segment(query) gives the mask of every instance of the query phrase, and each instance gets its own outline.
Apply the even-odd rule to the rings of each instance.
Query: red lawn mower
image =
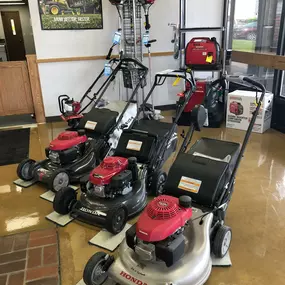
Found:
[[[169,172],[168,178],[164,187],[165,195],[156,198],[149,203],[136,224],[127,231],[125,240],[121,244],[117,258],[100,251],[90,258],[84,270],[83,278],[86,285],[102,285],[109,277],[115,284],[126,285],[132,284],[143,285],[168,284],[177,285],[204,285],[209,278],[212,268],[211,252],[218,258],[223,258],[227,253],[231,244],[232,234],[231,228],[225,225],[225,215],[234,190],[235,178],[239,164],[242,158],[260,108],[266,91],[263,85],[246,77],[242,77],[243,81],[260,90],[262,94],[254,112],[242,145],[236,143],[206,138],[200,139],[186,152],[196,126],[194,126],[189,130],[178,155]],[[203,124],[205,119],[205,109],[201,117],[200,128]]]

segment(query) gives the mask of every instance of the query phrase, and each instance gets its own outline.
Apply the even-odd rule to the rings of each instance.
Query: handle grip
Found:
[[[106,55],[106,60],[110,60],[111,58],[111,57],[113,50],[114,44],[110,49],[107,56]]]
[[[145,16],[145,22],[146,20],[145,25],[145,29],[148,30],[151,28],[151,27],[149,19],[149,15],[147,13]]]

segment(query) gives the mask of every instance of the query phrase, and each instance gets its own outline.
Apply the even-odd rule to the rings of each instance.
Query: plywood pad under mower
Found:
[[[113,234],[104,229],[102,230],[94,237],[88,242],[91,244],[106,249],[110,251],[113,251],[118,247],[125,237],[126,230],[127,231],[131,226],[130,224],[126,224],[124,229],[118,234],[117,235],[113,235]]]
[[[37,184],[37,180],[25,181],[21,179],[16,179],[18,180],[13,181],[14,184],[21,187],[26,188],[27,188],[35,184],[36,182]]]
[[[68,224],[74,220],[69,214],[65,215],[61,215],[57,213],[55,211],[46,216],[46,220],[47,219],[62,227],[66,226]]]

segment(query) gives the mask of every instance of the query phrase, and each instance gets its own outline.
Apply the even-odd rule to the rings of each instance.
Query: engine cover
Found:
[[[82,143],[85,143],[87,140],[87,136],[85,135],[79,135],[79,133],[74,131],[67,131],[60,133],[58,137],[51,142],[49,148],[52,151],[60,151],[69,149]]]
[[[175,233],[182,227],[184,227],[186,223],[192,216],[192,208],[184,208],[179,205],[179,198],[163,195],[156,198],[151,202],[148,205],[140,217],[137,223],[136,232],[137,237],[142,240],[146,242],[156,242],[164,240]]]
[[[89,180],[92,184],[97,185],[108,185],[110,184],[113,177],[127,169],[128,165],[128,160],[127,158],[119,157],[108,157],[103,160],[103,162],[90,173]]]

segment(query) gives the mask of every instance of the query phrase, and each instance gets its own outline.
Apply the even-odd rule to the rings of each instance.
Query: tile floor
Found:
[[[264,135],[253,134],[237,175],[235,190],[228,212],[226,222],[233,230],[233,239],[231,249],[231,256],[234,266],[230,268],[214,268],[206,285],[279,285],[284,284],[285,274],[285,265],[284,261],[285,251],[285,151],[285,135],[269,129]],[[2,248],[8,249],[15,234],[20,233],[22,237],[26,237],[26,232],[44,230],[55,230],[55,225],[44,218],[52,211],[52,205],[38,197],[46,190],[42,185],[35,185],[27,189],[16,186],[11,182],[16,179],[16,165],[0,166],[0,236],[4,236],[5,244]],[[73,222],[67,226],[56,229],[58,233],[60,263],[60,280],[62,285],[75,285],[82,277],[82,271],[87,261],[99,248],[88,245],[88,240],[92,238],[100,229],[78,222]],[[40,126],[31,130],[30,145],[30,157],[37,160],[44,158],[44,149],[52,138],[64,129],[65,123],[52,123]],[[195,134],[193,141],[202,136],[240,142],[243,138],[244,132],[224,129],[205,129],[200,133]],[[4,264],[0,278],[0,285],[9,285],[6,281],[9,274],[8,282],[21,285],[21,278],[36,278],[40,275],[28,275],[8,273],[6,265],[10,263],[2,261],[4,253],[0,257],[0,263]],[[16,242],[17,253],[11,253],[12,263],[17,263],[15,270],[23,270],[23,263],[28,264],[27,255],[20,260],[18,253],[26,250],[27,244],[18,246]],[[44,249],[41,253],[43,259],[40,264],[37,253],[39,247],[47,246],[32,240],[28,243],[39,245],[34,249],[34,259],[31,264],[44,265]],[[52,281],[53,276],[47,281],[55,283],[39,283],[45,285],[57,285],[57,279]],[[171,157],[165,167],[168,169],[175,157]],[[28,280],[30,285],[38,285],[37,281]],[[54,243],[53,238],[39,238]],[[51,269],[50,274],[56,274]]]

